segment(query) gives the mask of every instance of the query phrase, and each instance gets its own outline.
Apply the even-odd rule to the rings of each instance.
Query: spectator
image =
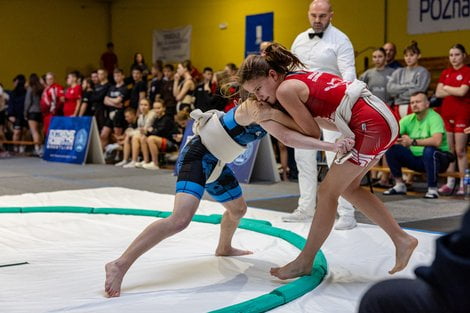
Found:
[[[150,103],[154,103],[156,98],[161,98],[162,91],[163,85],[163,66],[158,64],[156,64],[151,68],[152,78],[149,88],[148,87],[149,93],[149,97]]]
[[[93,89],[96,85],[100,84],[100,80],[98,76],[98,71],[94,71],[92,72],[90,77],[92,82],[92,85]]]
[[[411,108],[413,113],[406,116],[400,120],[400,133],[401,137],[397,139],[397,144],[393,145],[386,153],[386,158],[392,174],[395,180],[395,185],[384,193],[384,195],[406,194],[407,189],[402,177],[402,167],[406,167],[418,172],[425,172],[427,176],[428,190],[424,197],[428,199],[434,199],[438,198],[437,182],[438,177],[438,173],[445,171],[448,166],[451,159],[449,151],[444,123],[440,115],[431,108],[429,108],[429,102],[425,93],[421,91],[411,95],[410,102]]]
[[[191,60],[186,60],[182,63],[187,63],[188,67],[192,68],[191,69],[190,73],[193,80],[195,84],[197,84],[203,80],[203,78],[201,72],[192,64]]]
[[[43,140],[40,128],[40,125],[42,121],[42,117],[40,104],[41,96],[43,92],[44,88],[37,74],[34,73],[29,76],[29,84],[26,95],[24,109],[24,116],[28,123],[29,127],[34,143],[34,152],[36,156],[42,157],[43,152],[41,146]]]
[[[375,67],[364,72],[359,78],[367,84],[368,88],[374,95],[378,97],[387,104],[391,104],[392,100],[391,96],[387,93],[387,83],[391,76],[394,71],[395,70],[386,66],[386,53],[383,48],[379,48],[373,51],[372,58]]]
[[[395,70],[396,69],[403,67],[399,61],[395,60],[396,52],[396,46],[393,42],[388,42],[383,45],[383,49],[385,50],[386,54],[386,66]]]
[[[24,117],[24,107],[26,92],[25,83],[26,85],[26,79],[24,75],[20,74],[15,77],[13,81],[14,85],[14,89],[12,90],[8,104],[8,117],[10,121],[13,125],[13,141],[18,141],[22,140],[23,132],[26,125],[26,121]],[[22,144],[21,146],[16,145],[14,146],[15,152],[23,153],[25,148]]]
[[[413,279],[396,279],[383,281],[372,286],[365,294],[360,302],[359,313],[442,313],[446,312],[459,313],[469,312],[470,302],[469,292],[470,288],[470,209],[465,215],[460,229],[445,235],[436,240],[435,259],[430,266],[418,267],[415,271],[417,278]]]
[[[4,91],[3,86],[0,82],[0,140],[5,140],[5,125],[6,119],[7,103],[9,99],[9,94]],[[0,142],[0,148],[2,148],[2,144]]]
[[[139,67],[135,67],[132,71],[132,77],[134,82],[130,93],[130,106],[137,110],[139,106],[140,101],[146,97],[147,91],[147,87],[146,83],[142,80],[142,72],[140,68]]]
[[[421,56],[421,53],[416,42],[412,41],[411,45],[404,49],[404,58],[407,66],[404,68],[400,68],[394,71],[387,85],[387,89],[390,95],[394,97],[394,112],[398,120],[405,116],[411,112],[409,104],[411,95],[419,91],[426,92],[430,82],[430,74],[428,70],[423,67],[418,65],[418,61]]]
[[[172,135],[177,134],[177,129],[173,118],[165,114],[165,107],[162,101],[157,100],[154,104],[154,111],[157,113],[151,127],[147,131],[147,137],[144,144],[142,142],[142,149],[144,157],[144,161],[143,168],[151,170],[159,170],[159,154],[162,153],[173,152],[177,150],[177,145]],[[149,158],[149,151],[150,153],[152,162],[148,162]]]
[[[120,136],[113,135],[113,138],[119,146],[119,150],[123,150],[126,142],[131,140],[132,136],[133,133],[138,132],[137,122],[138,118],[137,117],[136,111],[135,109],[131,107],[127,107],[124,111],[124,116],[126,123],[126,129],[123,134],[119,135]],[[127,159],[124,163],[124,159],[123,161],[116,163],[115,166],[121,166],[127,163]]]
[[[155,112],[150,109],[150,105],[149,101],[145,98],[140,100],[139,106],[140,114],[137,121],[137,130],[126,135],[128,137],[125,141],[124,146],[124,153],[123,160],[115,166],[122,166],[125,168],[130,168],[141,167],[142,163],[137,165],[139,155],[141,151],[141,138],[146,134],[148,130],[151,126],[155,117]],[[132,158],[130,162],[128,161],[132,151]]]
[[[55,82],[55,78],[54,73],[48,72],[45,79],[46,83],[46,87],[43,92],[40,103],[43,122],[43,130],[44,136],[47,136],[50,122],[53,116],[61,115],[62,110],[64,101],[64,88],[60,85]]]
[[[94,87],[91,78],[87,78],[82,80],[82,92],[83,90],[79,111],[79,116],[93,116],[92,108],[90,104],[90,101],[92,97],[93,93],[93,89]]]
[[[114,52],[114,45],[112,42],[108,42],[106,46],[107,50],[101,55],[100,60],[100,67],[106,70],[108,74],[108,80],[112,83],[114,83],[113,79],[113,75],[114,71],[118,66],[118,58],[116,54]]]
[[[212,68],[206,67],[203,71],[202,75],[204,80],[196,86],[195,95],[195,108],[200,109],[204,112],[216,108],[212,107],[214,93],[216,92],[217,86],[213,79],[214,74]]]
[[[132,73],[134,69],[139,69],[142,75],[141,79],[145,82],[147,81],[147,78],[149,73],[149,69],[145,62],[145,60],[142,53],[138,52],[136,54],[135,52],[133,64],[131,66],[131,73]],[[133,79],[135,80],[134,76]]]
[[[224,86],[222,83],[220,87],[221,87],[225,92],[224,96],[228,98],[227,102],[223,110],[224,112],[228,112],[231,109],[236,106],[236,105],[240,99],[239,94],[239,89],[237,84],[231,84],[230,83],[236,81],[237,74],[238,70],[237,66],[233,63],[229,63],[225,66],[224,71],[227,76],[226,83],[229,83],[230,87],[229,87],[224,90]]]
[[[82,86],[78,83],[79,73],[75,71],[71,72],[67,75],[67,84],[69,88],[66,89],[64,97],[65,98],[64,109],[64,116],[69,116],[74,117],[79,115],[79,112],[82,94]]]
[[[92,95],[90,100],[92,112],[96,119],[99,131],[101,131],[104,125],[106,118],[106,108],[104,104],[104,99],[108,92],[111,85],[110,84],[107,78],[107,73],[105,69],[100,69],[97,71],[98,83],[95,83]],[[93,79],[93,73],[92,75],[92,81]]]
[[[175,73],[173,64],[166,64],[163,68],[163,72],[164,78],[163,76],[162,92],[161,97],[164,102],[166,106],[166,114],[173,117],[176,113],[176,104],[177,102],[175,98],[173,93],[174,79],[174,75]]]
[[[297,36],[292,45],[292,51],[306,67],[308,71],[318,71],[330,73],[341,77],[346,81],[353,81],[356,77],[354,54],[353,47],[348,37],[342,32],[331,24],[334,13],[330,2],[326,0],[316,0],[311,2],[308,11],[308,17],[311,27]],[[295,159],[297,163],[300,193],[298,207],[291,215],[284,217],[283,221],[288,222],[311,221],[316,205],[317,181],[317,155],[316,151],[300,149],[295,149]],[[339,218],[334,228],[344,230],[354,228],[356,224],[354,213],[354,207],[344,198],[340,196],[338,206]],[[324,141],[334,142],[342,135],[338,132],[322,130]],[[328,165],[331,166],[335,156],[333,152],[325,152]]]
[[[178,146],[180,146],[185,130],[188,121],[190,117],[190,113],[188,111],[184,110],[179,112],[174,116],[175,124],[176,122],[177,131],[173,136],[174,141],[176,142]]]
[[[466,66],[464,62],[467,55],[464,46],[460,44],[456,44],[449,50],[449,59],[451,67],[443,71],[440,77],[436,90],[436,96],[443,99],[442,107],[440,112],[444,120],[450,150],[457,156],[458,163],[458,167],[460,174],[460,185],[456,193],[458,195],[464,195],[463,177],[468,164],[466,149],[468,135],[464,133],[464,129],[470,126],[470,67]],[[448,177],[447,183],[440,188],[439,192],[445,194],[451,194],[455,186],[455,178]],[[449,165],[448,171],[452,172],[455,171],[455,161]]]
[[[195,84],[191,75],[192,68],[191,67],[191,63],[188,61],[184,61],[183,63],[179,63],[177,67],[177,71],[174,77],[173,94],[177,102],[176,111],[179,111],[186,107],[193,109],[194,103],[194,98]]]
[[[119,136],[122,135],[126,122],[125,124],[124,110],[128,101],[128,91],[127,87],[124,83],[124,75],[122,69],[115,69],[113,77],[115,84],[109,88],[108,92],[104,99],[104,104],[107,109],[107,117],[100,135],[101,143],[103,150],[108,145],[111,135]]]

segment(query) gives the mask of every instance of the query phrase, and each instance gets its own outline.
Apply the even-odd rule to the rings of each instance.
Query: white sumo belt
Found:
[[[212,154],[219,160],[216,166],[207,180],[206,184],[215,181],[220,175],[226,163],[230,163],[246,150],[246,147],[239,144],[227,133],[220,121],[221,112],[217,111],[217,113],[212,111],[204,112],[197,110],[191,111],[191,115],[195,120],[195,126],[193,129],[196,135],[199,135],[203,144],[208,150]]]

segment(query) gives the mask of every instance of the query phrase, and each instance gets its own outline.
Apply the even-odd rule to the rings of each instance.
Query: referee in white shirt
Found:
[[[337,75],[348,81],[353,81],[356,77],[355,62],[353,46],[346,35],[331,24],[333,13],[332,6],[328,0],[315,0],[309,5],[308,16],[311,27],[297,36],[292,45],[291,50],[305,65],[308,70],[326,72]],[[299,172],[299,182],[300,196],[297,209],[290,215],[283,217],[284,222],[295,222],[308,221],[312,218],[316,205],[317,179],[317,152],[311,150],[295,149],[295,158]],[[353,206],[340,196],[338,207],[339,218],[334,229],[350,229],[356,226]],[[323,130],[324,141],[334,142],[341,134],[335,131]],[[333,152],[326,152],[327,162],[330,167],[335,157]]]

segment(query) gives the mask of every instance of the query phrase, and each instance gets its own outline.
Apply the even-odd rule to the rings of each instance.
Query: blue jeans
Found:
[[[427,179],[428,187],[437,187],[438,174],[444,172],[447,168],[449,164],[449,160],[446,154],[435,147],[427,146],[424,148],[423,155],[418,157],[413,155],[410,149],[398,144],[391,147],[385,154],[387,162],[390,168],[393,177],[402,177],[402,167],[406,167],[414,171],[419,172],[426,173]]]

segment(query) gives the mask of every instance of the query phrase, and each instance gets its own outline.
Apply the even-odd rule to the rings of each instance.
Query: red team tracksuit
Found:
[[[65,99],[64,108],[63,110],[64,116],[71,116],[74,114],[77,104],[77,100],[81,99],[82,93],[82,87],[79,85],[75,85],[77,86],[67,88],[65,92]]]
[[[352,157],[348,160],[354,164],[364,166],[384,154],[387,149],[393,144],[396,138],[392,142],[390,127],[388,123],[379,112],[372,107],[363,99],[359,98],[352,108],[352,115],[349,123],[349,127],[355,135],[355,144]],[[309,89],[309,96],[305,105],[313,117],[320,117],[334,120],[335,112],[345,94],[346,88],[350,82],[343,81],[340,77],[328,73],[312,72],[296,72],[289,75],[284,79],[289,80],[293,79],[301,81],[305,83]]]
[[[47,136],[48,131],[51,118],[57,114],[62,111],[64,92],[63,87],[58,84],[54,83],[46,88],[43,92],[40,102],[40,105],[43,118],[43,124],[44,135]]]
[[[447,132],[456,133],[463,133],[463,129],[470,126],[470,92],[467,92],[465,96],[461,97],[452,96],[448,96],[443,99],[442,107],[440,108],[440,112],[445,124],[446,130]],[[453,87],[459,87],[463,85],[470,86],[470,67],[464,66],[456,71],[454,68],[449,68],[443,71],[438,82]]]

